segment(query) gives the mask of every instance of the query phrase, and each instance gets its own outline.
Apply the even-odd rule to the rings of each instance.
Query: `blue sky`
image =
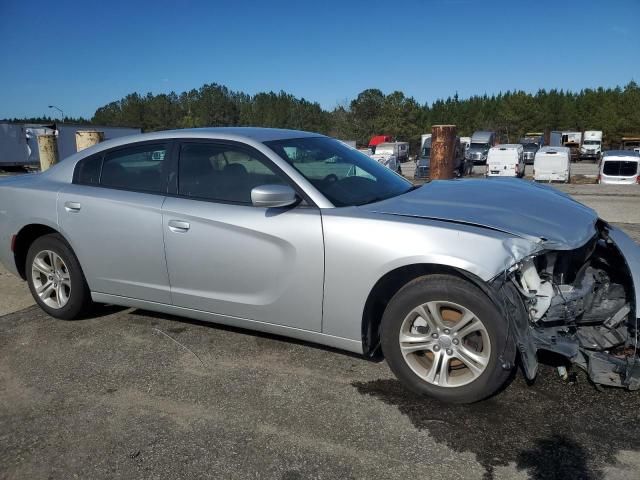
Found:
[[[640,0],[503,2],[455,0],[413,1],[245,1],[66,1],[0,0],[0,118],[47,115],[50,103],[60,106],[67,115],[91,117],[96,108],[132,92],[179,92],[213,82],[249,93],[283,90],[316,102],[329,109],[348,101],[365,88],[379,88],[386,93],[399,90],[423,103],[458,93],[461,97],[517,89],[534,92],[540,88],[579,89],[589,87],[623,85],[632,79],[640,80]]]

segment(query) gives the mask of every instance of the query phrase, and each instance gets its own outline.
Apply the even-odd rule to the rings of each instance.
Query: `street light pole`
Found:
[[[60,112],[61,118],[61,123],[64,123],[64,114],[63,110],[58,107],[54,105],[49,105],[48,108],[58,110],[56,111]]]

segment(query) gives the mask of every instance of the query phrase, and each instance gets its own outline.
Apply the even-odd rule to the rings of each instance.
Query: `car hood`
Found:
[[[571,250],[583,245],[596,234],[597,214],[591,209],[577,202],[555,188],[518,179],[457,180],[434,181],[405,194],[365,206],[371,212],[375,213],[431,219],[468,224],[500,231],[531,240],[549,249]]]

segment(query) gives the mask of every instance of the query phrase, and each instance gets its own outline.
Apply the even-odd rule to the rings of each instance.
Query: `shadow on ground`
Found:
[[[396,380],[381,380],[369,382],[354,382],[353,386],[362,394],[372,396],[390,405],[397,406],[400,412],[407,416],[416,428],[428,431],[432,438],[458,452],[473,452],[485,469],[485,478],[492,479],[495,467],[508,465],[513,462],[519,469],[524,470],[535,480],[561,479],[597,480],[603,478],[602,467],[616,463],[616,454],[621,450],[640,450],[640,429],[638,419],[640,400],[638,393],[612,389],[600,393],[589,383],[584,375],[579,375],[576,384],[565,384],[557,378],[550,367],[544,367],[534,386],[528,386],[522,378],[517,378],[509,388],[494,398],[472,405],[450,405],[428,400],[410,393]]]

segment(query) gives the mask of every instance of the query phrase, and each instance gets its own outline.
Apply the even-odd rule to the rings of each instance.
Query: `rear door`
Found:
[[[86,158],[77,164],[72,184],[64,188],[59,194],[57,208],[60,228],[70,242],[82,267],[91,291],[167,304],[171,304],[171,299],[164,250],[161,209],[166,191],[170,144],[165,142],[145,142],[111,150]]]
[[[516,167],[518,164],[519,159],[516,151],[499,149],[492,155],[488,162],[489,175],[494,176],[507,176],[511,177],[517,175],[516,171]]]
[[[623,159],[612,159],[608,160],[604,159],[602,167],[602,174],[601,178],[603,182],[609,183],[632,184],[637,182],[638,170],[638,161]]]
[[[163,227],[173,303],[177,306],[236,318],[253,320],[321,332],[324,267],[324,248],[320,209],[303,202],[297,206],[282,208],[260,208],[251,204],[251,188],[267,184],[288,184],[289,180],[262,154],[243,144],[224,142],[190,141],[181,143],[176,167],[177,175],[172,195],[167,198],[163,208]]]

